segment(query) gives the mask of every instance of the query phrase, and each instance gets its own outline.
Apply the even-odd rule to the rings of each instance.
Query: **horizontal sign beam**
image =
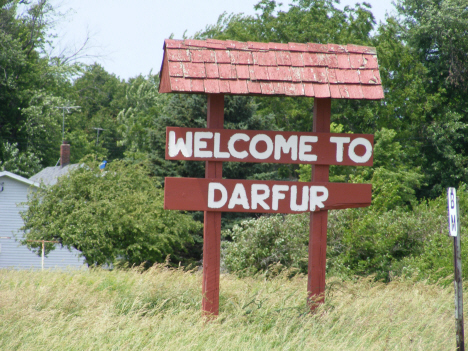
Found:
[[[353,134],[284,132],[268,131],[236,130],[166,127],[166,160],[185,160],[239,162],[272,163],[335,165],[373,166],[373,135]]]
[[[164,209],[176,210],[201,211],[275,213],[297,213],[333,209],[341,209],[353,207],[365,207],[371,205],[371,184],[363,184],[315,182],[264,181],[193,178],[178,178],[166,177],[165,182],[165,190]]]

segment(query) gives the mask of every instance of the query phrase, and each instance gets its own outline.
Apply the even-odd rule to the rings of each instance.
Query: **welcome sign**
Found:
[[[202,309],[205,315],[217,315],[219,311],[221,212],[288,213],[310,212],[308,275],[307,292],[311,310],[324,301],[326,260],[328,210],[369,206],[371,202],[371,184],[329,183],[329,165],[358,166],[371,166],[373,162],[373,135],[330,133],[331,99],[356,99],[379,100],[384,98],[375,48],[349,44],[285,43],[240,42],[229,40],[177,40],[167,39],[164,45],[164,52],[159,93],[194,93],[207,95],[207,128],[186,128],[168,127],[166,131],[166,160],[205,161],[205,178],[165,178],[165,209],[196,211],[204,211]],[[314,97],[313,133],[240,130],[224,130],[224,98],[225,94],[300,97]],[[298,164],[312,164],[312,182],[266,181],[222,179],[222,162],[240,162]]]
[[[166,159],[175,160],[247,162],[282,163],[293,164],[308,163],[326,165],[340,165],[371,166],[373,161],[373,135],[324,133],[309,133],[239,130],[182,128],[168,127],[166,131]]]

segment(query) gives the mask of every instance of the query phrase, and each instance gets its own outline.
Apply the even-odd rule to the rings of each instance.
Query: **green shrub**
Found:
[[[307,273],[308,231],[308,226],[309,220],[306,214],[284,216],[280,215],[266,216],[245,221],[239,225],[235,225],[232,230],[229,230],[224,233],[232,238],[232,242],[226,241],[223,242],[223,263],[225,268],[232,272],[244,272],[244,274],[253,274],[258,272],[267,270],[271,265],[279,263],[284,266],[290,268],[295,268],[300,272]]]
[[[413,205],[412,210],[396,209],[383,212],[379,205],[364,209],[349,209],[329,212],[327,254],[327,274],[336,276],[373,275],[378,279],[388,281],[397,276],[411,276],[418,275],[420,279],[429,279],[434,282],[453,273],[453,261],[452,240],[447,237],[447,214],[446,195],[442,194],[439,198]],[[303,273],[307,272],[309,220],[308,214],[267,216],[243,222],[226,233],[232,238],[232,242],[223,242],[224,265],[231,273],[235,271],[250,274],[268,270],[270,265],[277,263],[289,268],[294,268]],[[461,211],[468,206],[468,194],[464,185],[458,189]],[[463,228],[466,216],[462,213],[462,243],[467,233]],[[468,249],[462,245],[462,257],[468,257]],[[468,260],[465,260],[463,270],[468,278]]]

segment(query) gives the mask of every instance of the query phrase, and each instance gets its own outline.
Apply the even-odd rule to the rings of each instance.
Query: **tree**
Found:
[[[0,0],[0,67],[0,142],[16,143],[20,152],[31,152],[40,158],[43,166],[55,165],[58,158],[58,146],[61,140],[61,135],[55,131],[60,130],[61,122],[57,116],[58,110],[53,111],[55,104],[66,99],[70,91],[71,79],[77,72],[79,65],[65,65],[59,57],[49,57],[46,50],[51,43],[51,37],[48,32],[57,16],[48,0],[25,1],[15,0]],[[5,161],[4,156],[0,154],[0,160]],[[23,12],[18,12],[21,3]]]
[[[76,162],[86,155],[92,153],[100,154],[110,160],[123,157],[124,147],[117,145],[119,138],[117,117],[121,110],[126,109],[126,101],[125,97],[128,84],[114,75],[107,72],[101,65],[95,63],[85,68],[83,74],[74,80],[72,88],[72,100],[81,108],[70,115],[68,120],[66,138],[73,146],[73,151],[71,157],[71,162]],[[97,130],[94,128],[102,128],[99,131],[99,140],[97,140]]]
[[[74,248],[80,251],[88,265],[99,265],[118,262],[138,265],[145,262],[150,265],[156,262],[163,262],[167,255],[180,253],[194,241],[194,235],[200,231],[201,224],[195,221],[188,215],[175,211],[164,211],[163,206],[163,192],[158,186],[154,178],[149,177],[148,169],[142,164],[133,164],[120,161],[115,161],[110,163],[104,172],[100,170],[97,163],[88,162],[66,176],[61,177],[56,185],[46,188],[42,188],[32,195],[27,204],[29,208],[22,214],[25,224],[21,229],[25,233],[23,243],[36,252],[40,250],[39,245],[26,240],[53,240],[68,248]],[[47,246],[47,252],[54,248]]]
[[[3,144],[3,148],[4,162],[0,161],[0,171],[8,171],[21,176],[28,178],[35,174],[41,170],[40,159],[36,157],[33,153],[29,152],[19,152],[18,148],[16,143],[12,144],[7,142]]]

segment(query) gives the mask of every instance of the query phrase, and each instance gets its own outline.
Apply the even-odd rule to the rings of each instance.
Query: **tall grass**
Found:
[[[197,272],[186,272],[158,266],[143,272],[138,269],[109,271],[91,270],[65,272],[0,270],[0,350],[249,350],[455,350],[453,289],[421,282],[397,281],[386,284],[368,279],[358,279],[354,281],[328,280],[326,302],[313,314],[309,313],[305,302],[307,277],[299,276],[289,279],[285,276],[267,279],[261,276],[240,279],[232,275],[221,275],[220,314],[216,320],[208,322],[201,317],[201,274]]]

